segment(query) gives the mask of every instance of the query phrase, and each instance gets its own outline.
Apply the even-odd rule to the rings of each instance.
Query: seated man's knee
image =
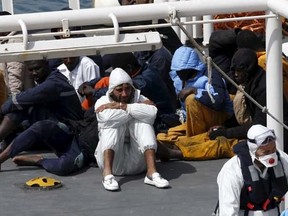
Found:
[[[59,175],[64,176],[68,175],[72,172],[74,163],[71,161],[66,160],[63,158],[59,158],[59,162],[56,169],[55,168],[55,173]]]
[[[194,94],[191,94],[187,96],[185,100],[186,107],[188,105],[196,104],[194,103],[199,103],[196,99]]]
[[[60,157],[59,159],[58,168],[58,172],[62,175],[69,175],[69,174],[78,170],[84,166],[84,157],[83,153],[81,153],[76,157]]]
[[[59,127],[58,123],[52,120],[42,120],[37,122],[36,122],[29,128],[32,130],[36,132],[36,133],[45,134],[48,136],[53,136],[57,131],[61,130],[61,127]]]

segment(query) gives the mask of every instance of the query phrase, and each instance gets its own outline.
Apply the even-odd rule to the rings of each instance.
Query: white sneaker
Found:
[[[103,180],[102,183],[105,189],[109,191],[114,191],[119,190],[119,187],[118,183],[115,178],[112,174],[108,174],[110,175],[106,175]]]
[[[156,173],[153,173],[151,177],[146,176],[144,180],[144,183],[147,184],[152,185],[158,188],[165,188],[169,187],[169,183],[166,179],[162,178],[160,174],[158,172],[154,172]]]

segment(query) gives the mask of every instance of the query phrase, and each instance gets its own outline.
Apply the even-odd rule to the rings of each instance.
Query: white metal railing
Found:
[[[205,24],[201,25],[197,24],[197,21],[205,20],[209,20],[213,19],[211,15],[191,16],[191,15],[188,17],[183,17],[182,16],[181,21],[185,22],[186,21],[196,21],[195,23],[191,22],[190,25],[186,26],[188,32],[195,38],[203,38],[203,44],[206,45],[209,43],[209,39],[211,34],[213,30],[213,24],[210,22],[205,22]],[[96,6],[97,7],[101,6],[102,5],[108,5],[113,6],[118,5],[118,0],[113,0],[116,2],[111,1],[99,0],[92,0],[92,7]],[[13,0],[2,0],[2,6],[3,10],[7,10],[13,14],[14,13],[13,4]],[[181,32],[178,26],[173,26],[173,28],[181,40],[182,44],[183,42],[184,44],[187,39],[186,35]],[[80,0],[67,0],[70,8],[75,9],[80,9]],[[157,3],[186,1],[188,0],[154,0],[155,5]],[[98,3],[95,5],[96,1]]]
[[[114,25],[113,31],[115,36],[113,40],[117,43],[119,39],[119,34],[117,37],[118,28],[115,23],[121,23],[125,22],[162,19],[170,19],[172,26],[174,19],[184,20],[186,24],[212,23],[207,14],[214,14],[259,11],[268,11],[267,16],[263,16],[267,21],[266,31],[267,46],[266,44],[267,56],[267,76],[270,80],[267,84],[268,90],[272,83],[276,86],[282,86],[280,80],[273,82],[275,74],[271,73],[276,68],[282,71],[282,67],[279,56],[281,56],[281,25],[278,15],[288,17],[288,4],[286,0],[252,0],[231,1],[223,0],[213,0],[213,3],[209,0],[193,0],[189,1],[174,2],[140,5],[110,7],[69,11],[59,11],[43,13],[25,14],[0,17],[0,32],[9,31],[18,31],[22,32],[23,42],[22,50],[11,45],[1,46],[0,60],[9,60],[9,55],[13,58],[20,52],[27,58],[29,55],[29,50],[33,51],[33,58],[36,57],[36,44],[43,43],[51,43],[46,41],[33,41],[33,36],[26,34],[30,30],[35,30],[57,28],[64,27],[63,22],[68,19],[69,23],[64,31],[74,26],[99,25],[99,24]],[[94,52],[99,53],[96,47],[101,45],[93,46],[90,43],[96,42],[87,37],[87,49],[94,49]],[[59,49],[66,50],[58,44],[61,44],[56,41],[50,45],[55,48],[48,51],[50,54]],[[186,17],[191,17],[192,13],[194,17],[201,16],[208,16],[203,20],[187,21]],[[81,44],[79,39],[66,39],[66,43],[74,41]],[[47,51],[45,55],[38,50],[38,56],[47,56]],[[268,104],[276,104],[272,102],[275,98],[273,96],[273,100],[268,99]],[[116,46],[121,50],[121,47],[116,44],[110,44],[111,47]],[[152,45],[148,43],[149,48],[155,48],[156,44]],[[272,124],[273,120],[268,118],[268,123]],[[138,44],[134,40],[129,44]],[[283,112],[279,116],[281,120],[283,116]],[[283,133],[283,128],[281,131],[278,125],[280,133]],[[276,109],[275,113],[282,112]],[[78,48],[72,53],[77,53]],[[123,35],[123,41],[127,37]],[[218,19],[214,22],[221,22]],[[225,19],[226,22],[231,19]],[[99,37],[95,34],[94,37]],[[66,48],[68,49],[69,43]],[[274,128],[278,126],[274,125]]]
[[[282,86],[278,79],[274,84],[275,72],[272,72],[272,67],[273,69],[282,67],[279,56],[281,53],[281,29],[280,21],[277,15],[281,15],[287,17],[288,10],[284,10],[288,5],[286,0],[243,0],[239,1],[215,0],[212,2],[209,0],[193,0],[189,1],[174,2],[140,5],[110,7],[91,9],[86,9],[70,11],[60,11],[41,13],[13,15],[14,16],[4,16],[0,17],[0,32],[7,31],[22,31],[22,33],[24,43],[22,47],[12,44],[1,46],[0,53],[0,59],[7,61],[10,57],[14,58],[18,57],[29,58],[29,53],[31,58],[50,57],[54,53],[57,57],[64,54],[65,49],[71,51],[70,46],[76,48],[68,55],[76,55],[82,49],[74,47],[74,44],[78,44],[86,45],[87,49],[81,53],[92,51],[96,53],[107,52],[110,48],[114,52],[121,52],[121,44],[117,44],[117,35],[115,20],[119,23],[148,20],[169,19],[173,25],[175,20],[193,16],[195,17],[210,14],[262,11],[270,11],[268,15],[263,17],[274,22],[272,26],[267,21],[267,29],[270,30],[266,32],[267,43],[266,50],[269,57],[267,61],[267,76],[273,75],[267,84],[268,90],[272,83],[276,86]],[[96,26],[101,24],[114,25],[114,43],[112,43],[104,49],[96,49],[102,45],[95,42],[95,38],[100,39],[98,35],[94,34],[94,38],[76,39],[77,38],[66,39],[65,42],[60,43],[56,41],[52,43],[47,41],[33,41],[33,37],[28,36],[29,43],[27,39],[26,31],[66,27],[63,31],[69,30],[69,27],[77,26],[96,25]],[[45,50],[37,50],[43,42],[53,46],[49,51]],[[199,23],[210,23],[215,22],[212,20],[198,20],[186,22],[190,24]],[[283,133],[283,128],[276,124],[272,126],[279,132],[280,138]],[[273,116],[279,116],[280,120],[283,116],[283,111],[276,110]],[[156,49],[156,43],[152,45],[148,43],[149,49]],[[137,41],[131,41],[127,47],[134,45],[137,46]],[[272,125],[274,121],[268,118],[268,123]],[[127,35],[123,35],[122,40],[128,39]],[[145,45],[141,44],[143,50]],[[64,25],[65,20],[69,21]],[[271,100],[268,99],[268,106]],[[81,40],[88,43],[84,44]],[[60,44],[66,44],[66,48],[65,46]],[[64,51],[61,54],[60,50]],[[119,48],[117,51],[115,47]]]

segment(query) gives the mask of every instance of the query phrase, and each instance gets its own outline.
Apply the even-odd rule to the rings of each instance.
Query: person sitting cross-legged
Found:
[[[156,170],[155,155],[157,144],[153,124],[158,110],[152,101],[140,94],[140,91],[134,87],[131,77],[122,69],[116,68],[110,73],[109,86],[107,93],[98,100],[95,105],[95,109],[98,122],[99,138],[99,142],[95,152],[95,156],[99,167],[102,171],[103,177],[103,185],[106,190],[111,191],[119,190],[119,185],[114,175],[135,175],[143,172],[147,169],[146,176],[143,183],[155,186],[158,188],[165,188],[169,187],[169,182],[160,175]]]

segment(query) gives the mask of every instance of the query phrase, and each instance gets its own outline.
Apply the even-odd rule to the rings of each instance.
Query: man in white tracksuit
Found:
[[[287,179],[288,173],[288,157],[286,153],[276,148],[276,144],[277,140],[273,130],[258,124],[259,125],[253,125],[248,131],[247,135],[248,139],[240,142],[234,146],[234,151],[236,155],[226,162],[218,175],[217,181],[219,189],[219,216],[236,216],[240,215],[249,216],[280,216],[278,206],[288,189]]]
[[[156,170],[155,159],[155,153],[157,145],[153,124],[156,117],[157,109],[152,101],[141,95],[139,90],[135,89],[131,78],[125,71],[119,68],[115,68],[110,74],[109,83],[109,88],[105,96],[103,96],[95,103],[95,109],[98,122],[99,136],[99,142],[95,152],[95,156],[99,167],[103,173],[103,185],[106,190],[112,191],[119,190],[119,186],[114,175],[133,175],[143,172],[147,169],[146,175],[144,183],[156,186],[158,188],[168,188],[169,182],[160,176]]]

